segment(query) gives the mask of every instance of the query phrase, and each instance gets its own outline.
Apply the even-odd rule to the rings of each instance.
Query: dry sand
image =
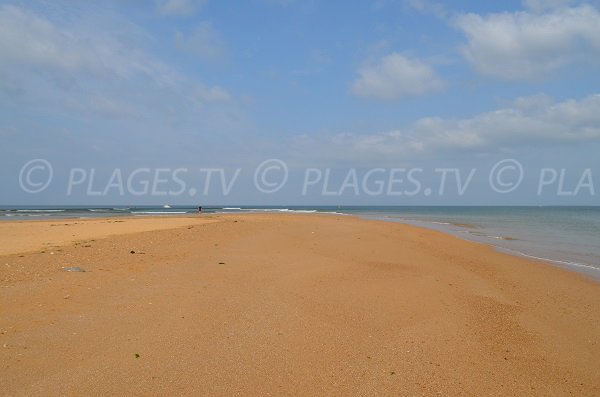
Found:
[[[600,284],[553,266],[495,252],[492,248],[412,226],[331,215],[245,214],[241,215],[138,219],[0,223],[0,395],[29,395],[435,395],[600,395]],[[61,267],[80,266],[87,272],[65,272]]]

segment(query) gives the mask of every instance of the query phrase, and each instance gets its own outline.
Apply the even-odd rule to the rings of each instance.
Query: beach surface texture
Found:
[[[600,284],[582,275],[546,264],[497,252],[492,248],[431,230],[396,223],[364,220],[353,216],[301,214],[197,215],[199,216],[0,222],[0,396],[50,395],[194,395],[317,395],[487,395],[600,396]]]

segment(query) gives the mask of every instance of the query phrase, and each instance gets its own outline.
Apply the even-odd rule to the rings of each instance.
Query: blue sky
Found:
[[[436,3],[428,0],[337,1],[259,0],[240,2],[176,0],[143,1],[127,0],[97,3],[70,1],[0,2],[0,157],[2,162],[0,204],[145,204],[169,201],[175,203],[360,204],[599,204],[600,184],[600,10],[598,2],[547,0]],[[300,193],[308,168],[330,169],[338,188],[353,167],[360,177],[373,168],[423,168],[422,186],[439,186],[435,169],[456,167],[467,173],[474,168],[479,169],[466,195],[439,194],[407,196],[356,194],[356,189],[339,190],[337,195],[323,196],[319,181],[306,196]],[[116,167],[126,175],[138,168],[187,168],[186,194],[163,197],[133,195],[109,188],[106,195],[89,196],[81,184],[66,194],[71,169],[96,170],[93,185],[105,186]],[[507,195],[490,190],[486,175],[501,159],[517,159],[525,169],[524,185]],[[289,169],[289,184],[275,193],[265,194],[252,187],[252,175],[258,165],[267,159],[281,159]],[[42,192],[33,194],[21,189],[19,175],[24,164],[33,159],[44,159],[53,166],[53,182]],[[205,195],[191,194],[187,186],[204,192],[201,168],[242,169],[229,195],[210,188]],[[550,183],[537,195],[542,168],[565,169],[566,190]],[[594,185],[569,195],[588,168]]]

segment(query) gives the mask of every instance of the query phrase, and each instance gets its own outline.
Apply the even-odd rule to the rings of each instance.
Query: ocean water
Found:
[[[443,231],[470,240],[492,245],[503,251],[518,255],[544,260],[559,266],[582,272],[600,279],[600,207],[466,207],[458,206],[436,207],[397,207],[379,206],[375,207],[313,206],[270,207],[258,206],[241,206],[221,207],[203,207],[203,213],[229,213],[270,212],[352,214],[371,219],[405,223]],[[187,206],[117,206],[97,207],[71,206],[67,207],[0,207],[0,220],[15,220],[141,216],[183,216],[197,213],[197,207]]]

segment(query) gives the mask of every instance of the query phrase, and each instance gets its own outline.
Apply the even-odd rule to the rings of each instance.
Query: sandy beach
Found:
[[[499,253],[492,248],[433,231],[390,222],[370,221],[348,216],[299,214],[248,214],[158,218],[123,218],[0,223],[0,394],[8,396],[53,395],[425,395],[561,395],[600,396],[600,284],[584,276],[543,263]],[[67,267],[80,267],[85,272],[67,272]]]

